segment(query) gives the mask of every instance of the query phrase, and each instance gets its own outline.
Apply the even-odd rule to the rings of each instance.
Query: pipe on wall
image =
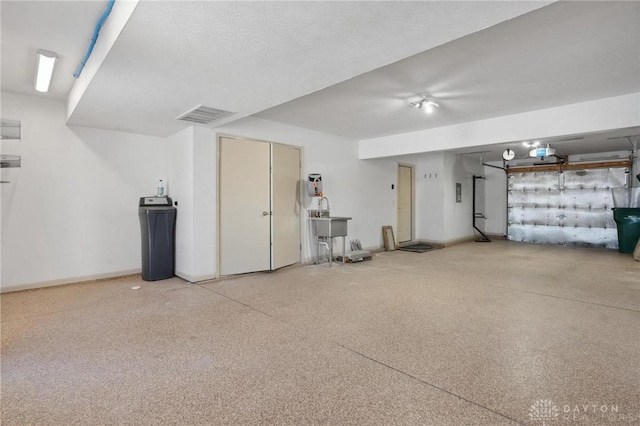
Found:
[[[98,21],[95,28],[89,47],[74,76],[77,79],[83,71],[84,67],[90,56],[96,43],[100,31],[104,23],[111,12],[112,9],[115,2],[115,0],[109,0],[107,7]]]

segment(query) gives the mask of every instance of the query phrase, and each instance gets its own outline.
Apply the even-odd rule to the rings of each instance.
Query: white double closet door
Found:
[[[276,269],[301,261],[300,186],[300,150],[292,146],[234,138],[220,138],[219,149],[219,257],[220,276]]]

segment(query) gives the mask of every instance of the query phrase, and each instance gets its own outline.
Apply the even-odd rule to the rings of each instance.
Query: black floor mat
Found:
[[[422,253],[432,250],[436,249],[437,248],[430,245],[418,243],[419,244],[415,244],[407,246],[398,247],[398,250]]]

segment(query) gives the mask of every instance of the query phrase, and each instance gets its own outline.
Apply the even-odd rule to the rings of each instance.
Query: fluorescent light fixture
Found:
[[[56,53],[40,49],[36,52],[37,56],[36,66],[37,66],[36,70],[35,89],[40,92],[48,92],[51,80],[53,75],[55,63],[58,56]]]

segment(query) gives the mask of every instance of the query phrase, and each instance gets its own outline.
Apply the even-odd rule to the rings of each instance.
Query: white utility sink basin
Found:
[[[343,236],[343,237],[347,235],[347,221],[353,219],[350,217],[318,217],[314,218],[311,218],[311,220],[315,221],[316,227],[316,235],[319,237],[334,237]]]
[[[347,221],[353,219],[350,217],[333,217],[329,216],[328,210],[321,210],[319,211],[310,211],[310,220],[314,223],[317,245],[317,257],[316,264],[318,264],[320,260],[320,244],[327,246],[329,259],[328,257],[329,266],[332,266],[333,250],[333,237],[342,237],[342,258],[344,264],[345,254],[345,240],[347,233]]]

